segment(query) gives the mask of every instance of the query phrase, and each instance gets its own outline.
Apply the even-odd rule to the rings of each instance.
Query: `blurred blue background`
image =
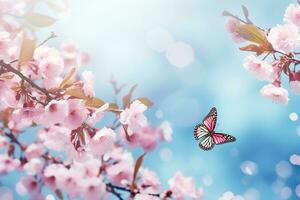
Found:
[[[129,85],[138,84],[135,96],[147,96],[155,102],[154,107],[146,113],[150,122],[158,124],[163,120],[169,120],[173,127],[173,142],[160,144],[157,150],[148,155],[144,165],[156,171],[164,184],[180,169],[184,175],[194,177],[197,185],[203,187],[205,192],[205,200],[215,200],[228,190],[246,196],[248,200],[262,200],[297,199],[296,188],[300,181],[299,168],[288,164],[290,155],[299,153],[300,139],[297,133],[298,121],[294,122],[289,119],[290,112],[300,112],[299,102],[300,98],[291,94],[288,106],[279,105],[261,98],[259,91],[264,84],[253,79],[242,66],[243,59],[248,54],[238,51],[238,45],[232,42],[224,27],[225,18],[220,15],[224,9],[242,16],[241,5],[248,6],[251,20],[263,27],[272,27],[283,22],[283,15],[286,7],[295,1],[281,0],[255,0],[251,1],[241,0],[154,0],[150,1],[132,0],[92,0],[86,1],[74,0],[69,2],[69,13],[51,29],[60,37],[51,41],[49,45],[56,46],[66,39],[71,39],[77,42],[81,49],[89,53],[91,57],[91,63],[85,69],[92,70],[96,76],[96,94],[107,101],[112,101],[113,92],[108,82],[112,74],[120,82]],[[237,142],[216,147],[210,152],[202,151],[193,137],[193,129],[213,106],[217,106],[219,117],[216,129],[236,136]],[[167,53],[160,49],[160,43],[183,42],[189,46],[186,54],[182,59],[191,64],[183,67],[174,66],[168,59]],[[176,52],[169,57],[176,60]],[[45,37],[50,29],[42,31]],[[246,165],[244,161],[251,161],[252,165]],[[134,155],[140,154],[141,150],[137,150]]]

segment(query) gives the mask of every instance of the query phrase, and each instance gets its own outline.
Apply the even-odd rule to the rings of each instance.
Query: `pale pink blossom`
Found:
[[[151,193],[159,192],[160,186],[159,178],[157,176],[154,172],[148,169],[144,168],[143,167],[140,171],[140,172],[142,176],[142,188],[143,186],[147,189],[151,188]]]
[[[172,136],[173,130],[171,126],[171,123],[169,121],[166,121],[162,122],[158,129],[160,135],[160,139],[164,141],[168,141],[168,142],[172,140]]]
[[[289,24],[293,24],[298,27],[299,30],[300,26],[300,7],[297,3],[297,5],[293,4],[290,4],[287,8],[285,12],[284,18],[284,22],[288,23]]]
[[[4,174],[12,171],[16,169],[20,166],[20,160],[17,159],[13,159],[8,156],[9,155],[0,154],[0,174]]]
[[[179,172],[176,172],[175,176],[168,181],[169,187],[172,192],[173,196],[178,200],[183,200],[188,197],[196,198],[196,190],[194,182],[192,178],[193,177],[186,177],[181,174],[181,172],[177,171]]]
[[[251,55],[246,57],[243,64],[246,70],[250,72],[253,76],[259,80],[269,81],[270,82],[274,81],[274,77],[275,77],[274,73],[275,73],[273,68],[272,65],[265,61],[263,61],[259,59],[255,56],[253,55]]]
[[[60,54],[58,50],[54,48],[50,48],[46,46],[42,45],[42,46],[37,47],[34,52],[33,58],[39,62],[45,59],[53,58],[56,59],[62,58],[60,56]]]
[[[233,41],[238,43],[241,42],[245,41],[240,35],[237,31],[238,26],[241,24],[239,21],[233,18],[229,18],[225,25],[226,30],[229,32]]]
[[[77,173],[77,177],[78,176],[81,178],[96,177],[99,173],[99,169],[101,165],[101,163],[100,159],[88,158],[90,159],[85,160],[85,162],[79,162],[75,161],[71,167],[70,172],[71,170],[74,174]]]
[[[66,184],[60,184],[65,178],[68,173],[68,170],[61,164],[51,164],[47,166],[46,166],[43,172],[43,178],[46,185],[53,190]]]
[[[107,167],[106,170],[107,174],[109,178],[112,182],[113,183],[121,185],[125,185],[129,184],[132,180],[133,174],[133,162],[132,158],[127,157],[113,165]]]
[[[270,32],[267,37],[269,42],[270,42],[275,50],[281,51],[285,53],[289,53],[294,51],[299,47],[300,37],[298,30],[298,28],[294,25],[290,24],[287,24],[283,25],[278,25],[270,30]]]
[[[58,77],[62,72],[63,70],[63,63],[62,59],[61,59],[54,57],[55,58],[50,57],[42,60],[39,65],[39,72],[40,72],[42,77],[45,78],[50,79]]]
[[[2,149],[6,147],[8,143],[8,142],[6,138],[7,137],[5,137],[1,135],[0,136],[0,149]]]
[[[58,88],[61,83],[63,79],[61,77],[58,77],[54,78],[45,78],[43,81],[44,86],[47,90],[51,89]]]
[[[2,55],[2,52],[6,52],[6,50],[8,47],[11,41],[10,36],[10,34],[9,33],[4,31],[0,31],[0,51]]]
[[[66,117],[67,117],[69,109],[69,105],[67,101],[65,100],[51,100],[45,108],[45,116],[44,114],[46,121],[44,122],[48,125],[52,125],[54,124],[63,122]]]
[[[147,109],[147,107],[138,100],[136,100],[132,103],[131,103],[130,107],[125,109],[120,115],[120,122],[124,125],[128,125],[127,133],[130,135],[134,134],[132,133],[138,131],[147,124],[147,119],[144,115],[144,113]]]
[[[104,127],[96,133],[90,141],[89,146],[90,150],[92,154],[97,156],[98,157],[102,156],[106,153],[110,151],[114,148],[114,143],[116,140],[116,135],[114,131],[112,129]]]
[[[83,101],[76,99],[69,99],[68,102],[68,108],[69,106],[68,114],[64,122],[64,125],[71,129],[75,129],[81,125],[87,118],[88,111],[87,110],[85,106]]]
[[[41,172],[41,171],[43,167],[44,163],[41,159],[37,158],[34,158],[32,159],[23,166],[23,168],[29,176],[30,175],[34,175],[40,172]]]
[[[61,54],[64,60],[64,63],[65,67],[69,68],[72,67],[79,67],[83,64],[82,63],[81,53],[78,46],[75,42],[71,41],[65,41],[61,46]]]
[[[50,128],[42,129],[38,132],[38,136],[39,140],[43,143],[44,146],[52,150],[59,151],[60,151],[64,150],[66,146],[71,145],[70,138],[70,129],[60,126],[51,126]]]
[[[82,186],[81,195],[84,199],[89,200],[103,199],[103,200],[107,199],[106,185],[104,183],[101,176],[99,177],[94,177],[86,179],[81,180],[80,183],[81,188]]]
[[[139,131],[138,137],[139,145],[147,152],[154,150],[154,149],[156,146],[158,141],[159,135],[158,129],[155,127],[149,125],[144,127]]]
[[[159,199],[161,198],[157,197],[151,195],[140,193],[142,194],[139,194],[135,195],[135,196],[133,200],[161,200]]]
[[[92,113],[88,118],[86,122],[88,125],[93,126],[99,121],[102,119],[105,113],[109,107],[109,105],[110,104],[106,103],[99,108],[95,109],[91,111]]]
[[[82,73],[84,85],[83,86],[83,90],[86,96],[90,97],[94,97],[95,95],[94,89],[95,83],[95,78],[94,74],[90,71],[86,71],[86,70]]]
[[[269,85],[265,85],[260,91],[261,95],[264,97],[277,103],[288,104],[289,99],[288,96],[288,91],[285,89],[281,87],[278,87],[272,84],[267,84]]]
[[[40,191],[40,185],[36,179],[32,176],[26,176],[22,177],[16,185],[16,189],[17,193],[23,196],[24,195],[30,194],[33,195],[38,194]]]
[[[21,130],[25,128],[30,127],[34,122],[39,121],[40,118],[43,113],[43,109],[42,108],[28,107],[22,107],[24,108],[17,109],[14,111],[10,117],[10,120],[8,124],[9,128],[15,130]]]
[[[34,143],[32,144],[31,144],[27,147],[25,151],[25,155],[27,159],[28,160],[32,160],[30,159],[36,158],[42,155],[44,151],[43,146],[42,144],[38,144]]]

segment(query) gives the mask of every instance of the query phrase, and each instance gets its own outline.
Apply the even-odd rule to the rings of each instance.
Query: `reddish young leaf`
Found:
[[[132,184],[131,183],[131,188],[133,191],[136,187],[135,180],[136,182],[137,175],[139,170],[142,165],[144,158],[144,156],[147,154],[145,153],[141,155],[137,160],[135,164],[134,170]]]

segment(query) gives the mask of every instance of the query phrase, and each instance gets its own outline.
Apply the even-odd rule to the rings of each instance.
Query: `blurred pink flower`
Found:
[[[293,24],[298,27],[299,30],[300,28],[300,7],[297,3],[297,5],[293,4],[290,4],[287,8],[285,12],[284,18],[284,22],[288,23],[289,24]]]
[[[103,200],[107,199],[106,185],[104,183],[101,176],[100,177],[96,177],[85,179],[84,178],[81,182],[80,180],[81,191],[81,195],[84,199],[89,200],[103,199]]]
[[[142,184],[141,182],[142,187],[146,187],[144,188],[148,191],[149,187],[151,192],[151,193],[155,193],[159,192],[160,186],[159,178],[158,177],[154,172],[150,170],[145,168],[141,168],[140,172],[142,177]]]
[[[193,177],[186,177],[181,174],[181,172],[177,171],[174,177],[172,178],[168,181],[169,187],[172,192],[173,196],[178,200],[183,200],[188,197],[195,198],[196,198],[196,190],[194,182],[192,178]]]
[[[133,161],[132,157],[126,157],[122,159],[124,160],[119,161],[115,164],[107,167],[106,170],[108,176],[112,183],[120,185],[125,185],[129,184],[132,180],[133,174]]]
[[[106,111],[109,107],[109,105],[110,104],[106,103],[105,104],[100,107],[101,108],[95,109],[91,111],[92,113],[88,118],[86,122],[88,125],[93,126],[99,121],[102,119]]]
[[[34,143],[32,144],[31,144],[27,147],[25,151],[25,155],[27,159],[28,160],[32,160],[30,159],[36,158],[42,155],[44,151],[43,149],[43,145]]]
[[[289,99],[288,96],[288,91],[285,89],[281,87],[278,87],[272,84],[267,84],[269,85],[265,85],[260,91],[261,95],[264,97],[277,103],[288,104]]]
[[[68,102],[68,108],[69,106],[68,114],[64,122],[64,125],[72,130],[77,128],[82,125],[82,123],[86,120],[88,112],[85,106],[83,101],[76,99],[69,99]]]
[[[171,125],[172,124],[168,121],[163,121],[165,122],[162,122],[158,129],[160,135],[160,139],[164,141],[168,141],[168,142],[172,140],[172,135],[173,131]]]
[[[33,176],[23,176],[16,185],[16,190],[18,194],[23,195],[31,194],[33,196],[40,193],[40,185],[37,181]]]
[[[142,194],[139,194],[135,195],[134,199],[132,200],[160,200],[160,198],[158,197],[153,196],[146,194],[140,193]]]
[[[40,172],[41,172],[41,171],[43,167],[44,163],[41,159],[37,158],[34,158],[32,159],[23,166],[23,168],[29,176],[30,175],[34,175]]]
[[[131,103],[130,107],[125,109],[120,115],[120,122],[124,125],[128,125],[128,129],[127,130],[129,135],[130,135],[134,134],[132,133],[138,131],[147,124],[147,119],[144,115],[143,113],[147,110],[147,107],[138,100],[136,100],[132,103]]]
[[[293,93],[299,95],[300,93],[300,81],[298,81],[294,80],[296,81],[291,81],[289,82],[291,90]]]
[[[39,72],[40,72],[42,77],[48,79],[50,79],[58,77],[63,71],[63,62],[61,59],[54,57],[55,58],[50,57],[42,60],[39,65]]]
[[[114,143],[116,140],[116,135],[114,131],[112,129],[104,127],[95,134],[91,139],[89,144],[88,145],[90,149],[92,154],[97,156],[98,157],[102,156],[106,153],[111,151],[114,147]]]
[[[239,43],[245,41],[239,34],[237,31],[237,26],[241,24],[239,21],[231,17],[227,20],[227,21],[225,25],[226,30],[229,32],[233,41]]]
[[[82,61],[85,60],[86,56],[82,57],[82,55],[77,44],[75,42],[71,41],[65,41],[61,46],[61,54],[64,60],[64,63],[65,67],[69,68],[73,67],[77,67],[77,68],[81,66],[82,65]]]
[[[83,86],[83,90],[86,96],[90,97],[94,97],[95,96],[94,87],[95,83],[95,79],[94,74],[90,71],[86,71],[86,70],[82,73],[84,85]]]
[[[248,70],[253,76],[259,80],[263,80],[272,82],[274,79],[275,78],[274,74],[274,70],[272,66],[272,65],[265,61],[262,61],[255,56],[253,55],[251,55],[246,57],[243,64],[246,70]]]
[[[4,31],[0,31],[0,51],[2,55],[2,52],[6,52],[6,50],[8,47],[11,41],[10,35],[9,33]]]
[[[7,155],[3,154],[0,154],[0,174],[4,174],[10,172],[14,170],[20,166],[20,160],[11,158]]]
[[[294,25],[290,24],[286,24],[284,25],[276,25],[278,26],[272,28],[269,33],[267,37],[269,41],[272,45],[275,50],[281,51],[285,53],[289,53],[294,51],[299,47],[300,37],[298,30],[298,28]]]
[[[45,123],[48,125],[54,125],[54,124],[63,122],[66,117],[67,117],[69,109],[69,105],[67,101],[65,100],[51,100],[45,108]]]

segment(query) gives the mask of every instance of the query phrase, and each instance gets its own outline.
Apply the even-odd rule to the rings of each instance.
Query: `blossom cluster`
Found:
[[[150,200],[174,198],[179,200],[189,198],[201,200],[203,196],[202,188],[196,188],[194,180],[190,177],[185,177],[179,170],[168,182],[168,187],[164,188],[155,172],[143,166],[143,160],[160,142],[172,140],[172,129],[170,124],[167,120],[156,126],[149,122],[145,113],[153,104],[147,97],[133,98],[134,87],[126,94],[121,97],[122,103],[117,102],[125,89],[114,80],[110,80],[114,90],[115,102],[107,102],[97,97],[95,91],[95,79],[93,73],[84,69],[89,60],[88,55],[80,49],[74,41],[66,41],[58,48],[47,46],[48,41],[56,36],[52,33],[47,39],[39,43],[35,33],[37,28],[42,28],[52,25],[57,19],[35,12],[36,5],[42,3],[57,11],[61,11],[65,4],[47,0],[12,0],[0,2],[0,99],[0,176],[4,176],[15,171],[19,171],[22,175],[14,188],[19,195],[29,195],[33,200],[54,199],[54,193],[59,199],[70,198],[80,198],[89,200],[106,199],[113,196],[119,199],[125,199],[124,195],[131,199],[142,200]],[[130,150],[134,147],[142,149],[145,153],[135,160]],[[113,122],[100,126],[98,122],[103,122],[108,112],[114,115]],[[34,137],[30,143],[22,140],[22,136],[34,131]],[[0,199],[9,197],[7,191],[0,195]],[[44,188],[53,192],[47,195]]]
[[[297,57],[299,53],[300,43],[300,6],[298,2],[297,4],[290,4],[286,10],[283,19],[284,23],[276,25],[275,27],[264,29],[254,24],[249,18],[249,13],[246,7],[243,6],[243,10],[245,18],[244,20],[235,15],[234,15],[227,11],[224,11],[223,15],[230,17],[226,23],[226,30],[230,33],[232,40],[238,43],[248,42],[248,45],[240,48],[240,50],[245,51],[255,52],[257,55],[250,55],[246,57],[243,64],[245,68],[252,76],[258,80],[269,83],[261,88],[260,92],[262,96],[275,102],[284,104],[288,104],[289,98],[289,93],[287,89],[285,89],[282,83],[284,74],[288,77],[290,89],[294,94],[299,95],[300,93],[300,72],[298,68],[300,61]]]

